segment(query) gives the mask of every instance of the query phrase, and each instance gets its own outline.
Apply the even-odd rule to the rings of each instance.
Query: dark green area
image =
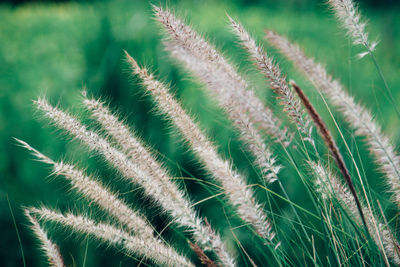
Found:
[[[46,266],[23,216],[21,207],[45,205],[63,210],[86,210],[88,203],[76,196],[62,179],[50,177],[49,167],[33,160],[27,151],[16,146],[15,137],[26,141],[53,159],[67,160],[98,174],[108,183],[113,182],[113,187],[127,193],[126,198],[147,214],[159,230],[168,224],[168,220],[150,201],[137,198],[141,193],[128,193],[136,188],[109,178],[119,176],[104,164],[101,158],[92,156],[76,141],[69,142],[69,137],[52,127],[36,111],[31,101],[45,95],[50,101],[87,118],[81,103],[80,93],[85,86],[90,94],[107,100],[149,144],[159,151],[168,165],[178,177],[203,177],[207,176],[168,124],[152,111],[152,102],[144,96],[136,78],[132,78],[124,61],[123,49],[127,50],[138,62],[155,70],[161,79],[171,83],[177,95],[218,145],[222,154],[233,159],[239,170],[248,175],[250,180],[257,182],[257,177],[235,133],[224,115],[204,92],[201,86],[173,61],[162,48],[160,28],[153,19],[150,2],[134,0],[99,2],[26,3],[20,5],[0,4],[0,250],[0,266],[22,266],[20,247],[7,200],[9,198],[21,236],[27,266]],[[366,58],[359,60],[356,56],[360,49],[352,47],[325,4],[319,1],[237,1],[168,1],[168,5],[220,48],[252,82],[260,95],[278,114],[282,114],[264,80],[247,60],[229,29],[225,12],[240,20],[263,43],[263,28],[273,29],[299,43],[306,53],[325,65],[331,74],[340,79],[357,99],[371,110],[397,145],[400,139],[399,122],[392,107],[381,92],[382,84],[371,62]],[[371,38],[378,38],[380,42],[376,54],[397,103],[400,99],[400,10],[394,5],[375,9],[370,0],[361,5],[364,16],[369,20],[368,28]],[[131,266],[136,261],[89,240],[86,266]],[[57,228],[50,234],[61,246],[64,257],[69,264],[83,265],[87,241],[83,237],[63,239],[70,234]],[[306,92],[327,120],[331,130],[335,127],[321,99],[310,84],[272,49],[284,73],[304,87]],[[305,202],[306,194],[298,190],[301,186],[297,173],[292,170],[283,170],[283,182],[292,201],[306,208],[313,206]],[[225,229],[227,236],[232,237],[228,229],[218,201],[212,200],[200,204],[200,210],[216,228]],[[365,148],[361,145],[360,152],[368,180],[378,192],[383,191],[384,185]],[[185,182],[194,203],[210,195],[196,182]],[[176,228],[165,231],[165,238],[176,244],[179,250],[190,251]],[[243,230],[238,237],[252,257],[256,257],[257,250],[252,251],[252,241]],[[287,203],[277,201],[282,215],[293,216]],[[346,136],[351,136],[349,130],[338,115],[339,122]],[[264,198],[266,193],[259,189],[259,198]],[[276,152],[283,157],[283,151]]]

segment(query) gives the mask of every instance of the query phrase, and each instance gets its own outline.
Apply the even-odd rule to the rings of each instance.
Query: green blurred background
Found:
[[[33,160],[27,151],[16,146],[13,136],[21,139],[55,159],[67,159],[104,177],[118,175],[103,165],[101,158],[92,156],[76,142],[72,142],[40,117],[32,105],[32,100],[44,95],[52,102],[80,114],[85,121],[87,117],[81,106],[80,92],[85,85],[90,94],[106,99],[161,155],[176,175],[200,177],[205,175],[175,135],[168,129],[168,124],[152,113],[152,102],[142,95],[136,79],[131,77],[123,58],[123,48],[141,63],[152,67],[165,80],[172,83],[179,98],[220,146],[221,153],[233,159],[240,170],[250,176],[254,174],[231,127],[215,104],[204,93],[201,86],[188,76],[186,72],[171,60],[163,49],[159,25],[153,19],[150,2],[135,0],[115,1],[39,1],[13,1],[0,3],[0,266],[22,266],[22,255],[11,213],[13,211],[19,232],[27,266],[45,266],[44,261],[29,230],[20,207],[44,205],[63,209],[85,210],[88,204],[68,190],[67,184],[59,179],[50,178],[49,168]],[[187,19],[199,31],[206,34],[239,68],[252,82],[266,102],[277,109],[263,80],[246,60],[229,30],[225,12],[237,18],[262,42],[264,28],[276,30],[301,44],[307,53],[326,65],[331,74],[339,78],[360,101],[372,109],[388,134],[393,136],[394,143],[398,144],[400,136],[398,120],[379,89],[382,85],[371,62],[366,59],[357,60],[355,56],[360,50],[351,46],[323,1],[312,0],[228,1],[178,1],[168,0],[165,4]],[[400,1],[359,0],[364,15],[368,18],[371,37],[380,39],[377,56],[397,102],[400,98]],[[68,264],[92,266],[126,266],[135,264],[136,260],[116,255],[115,250],[98,247],[96,243],[81,237],[77,240],[69,238],[60,246]],[[278,62],[289,77],[303,84],[313,100],[318,100],[318,94],[275,52]],[[138,207],[144,212],[149,214],[159,229],[169,223],[149,201],[143,200]],[[193,201],[201,200],[207,193],[194,183],[186,182]],[[202,203],[201,211],[210,218],[220,212],[214,201]],[[126,193],[128,200],[137,201],[137,193],[129,193],[136,188],[115,181],[114,186]],[[302,203],[302,192],[296,191],[296,183],[289,183],[287,190],[295,202]],[[70,235],[54,228],[52,236],[59,242]],[[173,242],[185,242],[167,231],[164,235]],[[374,167],[367,165],[367,173],[375,174]],[[188,250],[183,244],[181,250]]]

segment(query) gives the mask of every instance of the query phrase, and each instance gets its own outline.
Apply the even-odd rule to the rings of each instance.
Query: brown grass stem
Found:
[[[189,242],[189,244],[192,249],[198,257],[202,264],[208,267],[218,267],[218,265],[205,254],[205,253],[197,244]]]
[[[347,167],[341,154],[330,132],[326,126],[324,122],[307,97],[299,86],[293,82],[289,82],[299,97],[307,111],[310,116],[316,125],[325,143],[329,150],[332,154],[338,167],[344,178],[356,203],[362,221],[367,230],[367,226],[362,208],[353,183]]]

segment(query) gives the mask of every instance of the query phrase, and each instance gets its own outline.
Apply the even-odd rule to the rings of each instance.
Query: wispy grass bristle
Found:
[[[46,232],[40,225],[38,221],[35,217],[30,214],[29,210],[25,209],[25,215],[31,223],[30,227],[37,239],[40,241],[41,245],[41,249],[45,254],[47,258],[49,266],[54,267],[65,267],[65,265],[62,257],[59,250],[58,246],[49,239]]]
[[[166,48],[174,58],[183,63],[187,69],[188,69],[206,85],[212,95],[217,99],[220,106],[225,110],[227,115],[233,122],[240,134],[240,139],[247,144],[247,149],[255,157],[255,162],[259,167],[267,184],[275,181],[280,168],[268,147],[264,143],[261,129],[268,130],[268,134],[274,137],[275,141],[280,143],[285,147],[289,145],[291,138],[286,129],[281,129],[279,120],[273,115],[271,110],[264,106],[260,100],[248,86],[246,82],[235,72],[234,67],[228,68],[224,67],[227,63],[223,57],[209,44],[199,35],[175,18],[182,27],[187,27],[192,34],[190,38],[198,40],[201,39],[203,43],[214,57],[203,58],[201,51],[188,48],[187,43],[193,41],[189,39],[185,42],[181,41],[188,37],[176,30],[173,35],[164,41]],[[161,15],[163,25],[167,24]],[[257,118],[261,116],[263,119]]]
[[[331,201],[336,198],[345,210],[346,209],[353,218],[361,225],[362,221],[356,204],[352,195],[348,190],[331,171],[320,163],[309,162],[310,165],[316,178],[315,183],[318,191],[325,200]],[[376,217],[371,210],[361,204],[361,207],[365,216],[368,230],[375,242],[385,255],[383,256],[390,258],[397,266],[400,262],[399,243],[394,239],[393,235],[388,226],[381,222]]]
[[[118,220],[120,223],[128,228],[130,232],[142,235],[145,237],[153,237],[154,233],[153,229],[149,225],[139,214],[133,210],[122,200],[108,188],[101,184],[96,178],[88,176],[81,170],[72,165],[61,162],[56,162],[41,153],[25,142],[17,139],[18,142],[25,148],[33,152],[34,156],[46,163],[51,165],[54,175],[63,176],[70,181],[72,186],[85,197],[97,204],[108,213]]]
[[[73,206],[84,205],[82,213],[68,212],[64,213],[44,207],[23,209],[29,224],[51,266],[65,266],[59,248],[47,236],[49,226],[54,224],[73,233],[90,237],[105,245],[116,248],[115,252],[137,265],[234,267],[239,266],[400,266],[400,245],[398,240],[397,217],[400,206],[400,156],[398,150],[373,117],[373,113],[357,103],[338,81],[333,79],[322,66],[306,56],[298,46],[272,31],[266,31],[267,40],[284,54],[312,83],[319,91],[321,98],[311,102],[300,86],[286,78],[289,74],[283,73],[270,54],[243,26],[228,15],[230,27],[256,67],[265,77],[274,97],[271,108],[267,105],[270,101],[259,97],[251,81],[245,78],[233,62],[203,36],[166,8],[153,6],[154,16],[164,35],[163,45],[172,58],[184,67],[206,90],[209,96],[229,120],[222,120],[225,125],[212,130],[229,129],[221,134],[223,141],[214,139],[213,132],[205,134],[205,130],[183,106],[166,82],[162,82],[148,69],[142,66],[124,50],[131,75],[139,78],[146,102],[152,101],[159,117],[168,121],[179,133],[178,138],[191,153],[184,153],[175,169],[168,169],[167,161],[176,158],[168,153],[163,155],[141,138],[133,125],[126,121],[104,101],[83,91],[81,99],[85,115],[80,117],[52,104],[43,97],[33,102],[48,121],[87,148],[89,156],[99,155],[102,162],[90,161],[88,170],[79,168],[77,164],[49,157],[25,142],[15,138],[18,145],[31,152],[37,161],[47,164],[52,175],[64,177],[81,198],[73,196]],[[363,45],[366,51],[361,56],[369,54],[386,88],[385,95],[399,115],[396,104],[374,55],[375,43],[370,42],[356,5],[350,0],[328,0],[333,9],[354,43]],[[317,104],[320,99],[337,128],[332,133],[324,112]],[[107,177],[101,177],[102,171],[92,170],[92,162],[98,168],[110,167],[118,173],[106,171]],[[382,172],[390,190],[379,187]],[[17,225],[10,204],[10,210],[21,246]],[[134,184],[137,194],[126,190]],[[329,103],[342,114],[338,118]],[[62,240],[57,238],[57,243],[65,250]],[[227,144],[226,148],[220,150],[217,144]],[[84,266],[90,243],[88,241],[85,254]],[[365,137],[366,143],[360,143],[359,137]],[[366,145],[372,157],[366,157]],[[339,118],[343,118],[347,123],[340,123]],[[381,172],[370,169],[377,166]]]
[[[364,215],[359,198],[356,191],[348,169],[342,155],[339,150],[330,132],[322,119],[300,87],[293,82],[290,83],[301,100],[305,108],[317,127],[317,128],[325,143],[332,155],[348,186],[357,206],[362,222],[366,226],[365,216]]]
[[[238,73],[234,66],[225,59],[218,50],[199,34],[169,11],[158,7],[154,7],[155,14],[166,32],[166,37],[164,44],[173,57],[180,61],[204,83],[207,85],[211,92],[217,99],[234,121],[242,120],[256,125],[260,131],[273,137],[275,141],[281,143],[286,147],[291,141],[291,135],[287,130],[281,126],[282,123],[274,115],[270,109],[264,105],[247,83]],[[239,112],[244,119],[237,118]]]
[[[84,103],[88,109],[92,112],[93,117],[98,121],[110,136],[115,139],[125,154],[130,159],[138,163],[140,167],[150,175],[151,179],[157,180],[164,190],[164,193],[156,196],[163,208],[181,225],[191,229],[197,242],[202,245],[203,249],[210,250],[214,250],[218,255],[222,263],[226,266],[234,266],[234,258],[230,255],[220,237],[213,231],[209,225],[204,223],[199,217],[182,190],[181,190],[174,184],[173,179],[165,168],[156,160],[147,147],[133,134],[131,130],[118,119],[103,103],[98,100],[85,98]]]
[[[239,39],[241,44],[247,51],[257,67],[261,71],[268,81],[271,87],[275,92],[284,110],[292,121],[296,124],[298,130],[302,133],[304,140],[308,141],[313,144],[313,139],[311,135],[312,129],[308,118],[301,107],[299,101],[288,86],[286,79],[282,74],[277,64],[275,64],[272,58],[268,56],[263,47],[257,44],[257,43],[245,29],[242,25],[228,16],[233,31]]]
[[[182,108],[164,84],[155,79],[153,75],[149,73],[147,69],[139,67],[136,61],[127,54],[128,61],[131,65],[133,73],[138,74],[142,80],[144,87],[149,91],[156,101],[158,109],[171,119],[174,124],[180,131],[204,166],[223,187],[226,195],[232,204],[237,208],[239,216],[245,221],[251,224],[261,236],[270,240],[274,239],[275,234],[269,221],[262,210],[261,205],[254,200],[252,190],[246,184],[244,178],[236,171],[232,167],[231,163],[220,156],[217,151],[214,145],[202,132],[199,127]]]
[[[91,235],[107,243],[108,244],[124,250],[129,254],[136,254],[141,255],[153,261],[158,264],[169,266],[195,266],[184,257],[180,255],[172,248],[166,245],[159,240],[153,237],[147,237],[139,235],[131,235],[124,231],[114,226],[108,224],[96,222],[87,217],[70,213],[62,214],[43,207],[41,208],[30,208],[29,212],[37,216],[39,220],[47,221],[56,223],[63,227],[69,228],[78,233]]]
[[[328,3],[334,12],[336,16],[342,25],[342,27],[346,30],[348,35],[352,40],[355,45],[363,45],[367,51],[359,54],[360,59],[361,58],[375,50],[377,43],[376,41],[370,42],[366,29],[365,28],[367,23],[362,21],[360,13],[355,3],[351,0],[329,0]]]
[[[282,52],[288,59],[292,61],[295,65],[314,85],[319,90],[326,95],[328,99],[343,115],[348,124],[356,130],[355,135],[365,137],[370,151],[375,160],[376,164],[385,175],[390,189],[394,196],[394,202],[400,207],[400,157],[391,143],[389,138],[383,133],[381,127],[376,121],[370,111],[356,102],[354,98],[348,93],[340,82],[329,75],[324,67],[305,55],[298,45],[291,43],[284,37],[272,31],[266,31],[266,36],[268,41]]]

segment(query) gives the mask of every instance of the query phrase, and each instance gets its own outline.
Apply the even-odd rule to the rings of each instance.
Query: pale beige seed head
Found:
[[[29,144],[23,141],[16,139],[20,145],[32,152],[35,157],[44,162],[52,166],[54,175],[63,176],[70,181],[72,186],[85,197],[98,205],[108,213],[118,220],[123,225],[127,227],[131,232],[151,237],[154,235],[153,230],[146,221],[114,193],[110,189],[103,185],[94,178],[87,175],[81,170],[72,165],[61,162],[56,162],[49,158],[30,146]]]
[[[172,248],[166,245],[159,240],[153,237],[146,237],[139,235],[131,235],[116,227],[108,224],[100,223],[94,221],[86,217],[79,215],[75,215],[71,213],[64,214],[53,211],[43,207],[41,208],[33,208],[29,209],[30,213],[35,214],[40,220],[54,222],[63,227],[69,228],[78,233],[83,234],[88,234],[93,236],[105,243],[123,249],[129,254],[137,254],[149,259],[158,264],[169,266],[194,266],[192,263]]]
[[[264,105],[247,83],[238,73],[234,66],[228,62],[214,46],[207,42],[207,40],[167,10],[164,10],[158,7],[154,7],[155,12],[157,19],[163,26],[166,33],[166,39],[165,44],[167,49],[171,52],[172,56],[182,62],[204,82],[209,85],[209,89],[222,105],[226,105],[228,101],[233,103],[230,108],[244,113],[252,123],[257,125],[262,133],[269,135],[279,142],[286,146],[290,143],[291,137],[286,128],[282,128],[280,120],[274,116],[271,110]]]
[[[31,215],[28,209],[24,210],[25,215],[31,223],[30,227],[33,232],[38,240],[40,241],[41,245],[41,249],[45,254],[47,258],[49,265],[53,267],[63,267],[65,266],[60,252],[58,246],[51,241],[48,237],[46,231],[41,227],[39,223],[35,217]]]
[[[366,108],[357,103],[353,97],[347,93],[344,87],[338,80],[334,80],[331,75],[329,75],[324,67],[305,55],[298,45],[289,42],[288,39],[272,31],[267,31],[266,36],[268,41],[282,52],[288,59],[292,61],[295,65],[314,85],[318,89],[327,96],[328,100],[341,111],[346,121],[356,130],[355,134],[366,138],[369,149],[381,171],[385,174],[390,190],[393,194],[395,203],[400,207],[400,157],[391,143],[389,138],[383,133],[381,127]]]
[[[242,101],[250,101],[250,106],[255,106],[258,102],[262,107],[259,109],[264,109],[262,102],[252,101],[250,95],[255,97],[250,91],[244,90],[234,82],[232,83],[225,73],[219,69],[213,68],[214,64],[208,63],[193,55],[186,53],[186,51],[175,46],[168,46],[168,49],[175,58],[184,63],[187,68],[189,69],[206,84],[213,96],[217,98],[219,105],[223,108],[230,119],[234,124],[240,134],[240,139],[247,144],[247,150],[254,156],[256,165],[261,169],[264,178],[267,183],[271,183],[275,181],[280,168],[268,147],[265,144],[260,132],[257,128],[258,123],[255,123],[251,115],[251,109],[247,103],[243,105]],[[280,142],[285,146],[289,144],[288,138],[284,135],[280,135],[279,141],[275,137],[275,141]],[[271,115],[272,111],[265,109]],[[281,133],[286,130],[280,130]]]
[[[368,34],[365,28],[367,23],[361,20],[361,16],[359,11],[353,0],[329,0],[328,3],[333,10],[337,18],[341,24],[343,28],[347,31],[347,34],[352,40],[355,45],[363,45],[367,51],[359,54],[360,59],[361,58],[375,50],[378,42],[369,42]]]
[[[267,56],[267,54],[262,46],[258,45],[257,43],[245,29],[242,25],[228,16],[230,21],[232,30],[239,39],[243,47],[247,50],[258,69],[261,71],[269,82],[271,87],[275,92],[284,110],[288,116],[296,125],[296,126],[301,133],[304,140],[314,144],[314,140],[312,137],[312,127],[308,117],[302,108],[301,108],[299,100],[295,97],[292,91],[288,86],[286,79],[282,74],[277,64],[274,63],[272,58]]]
[[[186,227],[193,231],[193,234],[197,242],[206,250],[213,250],[216,252],[224,266],[234,266],[234,261],[232,256],[230,256],[224,244],[218,235],[214,233],[211,228],[203,223],[182,190],[179,190],[168,172],[155,158],[149,150],[134,134],[129,127],[125,125],[99,100],[89,99],[85,97],[84,102],[87,107],[92,113],[92,114],[112,138],[116,140],[122,150],[131,160],[135,160],[141,167],[151,175],[151,179],[157,179],[169,194],[165,199],[159,201],[165,210],[170,213],[179,224]]]
[[[191,210],[189,205],[182,205],[182,203],[176,202],[177,196],[182,193],[176,190],[171,193],[170,188],[165,186],[165,181],[158,179],[149,179],[153,175],[141,167],[139,163],[131,161],[128,156],[112,146],[108,141],[92,131],[87,130],[85,126],[80,123],[80,121],[67,113],[57,108],[52,106],[45,99],[39,99],[36,103],[39,109],[43,110],[46,116],[52,120],[54,124],[70,133],[73,137],[81,141],[85,144],[92,150],[101,154],[106,160],[109,163],[117,169],[123,176],[126,180],[142,185],[146,193],[156,201],[163,207],[172,212],[172,217],[185,226],[197,226],[195,234],[198,238],[202,237],[202,243],[211,243],[212,247],[214,241],[207,235],[207,230],[201,228],[201,223],[197,217],[195,217],[195,213]],[[224,258],[229,258],[225,248],[221,246],[220,251],[225,253]],[[144,75],[147,73],[141,73]],[[177,195],[172,195],[174,193]]]
[[[38,103],[38,108],[44,111],[46,116],[54,122],[59,127],[65,130],[75,138],[78,139],[85,144],[93,151],[101,154],[109,164],[116,168],[123,176],[123,178],[131,182],[140,184],[144,188],[146,193],[156,201],[164,201],[169,202],[169,191],[157,180],[148,178],[152,176],[140,167],[138,163],[132,161],[123,153],[114,147],[105,139],[97,134],[96,132],[90,131],[75,118],[67,113],[57,108],[52,106],[46,100],[40,100]]]
[[[242,176],[233,169],[230,162],[220,157],[215,147],[202,132],[196,124],[169,92],[168,88],[163,84],[155,79],[146,69],[139,67],[132,57],[128,57],[128,61],[132,63],[132,68],[134,73],[138,73],[148,91],[154,98],[157,104],[158,109],[169,117],[180,131],[190,145],[192,149],[200,159],[204,166],[223,187],[231,203],[236,206],[240,217],[245,221],[250,223],[262,237],[272,240],[275,235],[272,230],[269,222],[260,205],[254,200],[252,190],[248,188]]]
[[[319,163],[309,161],[308,163],[312,170],[316,179],[315,182],[317,192],[326,200],[331,201],[334,199],[338,200],[343,208],[347,210],[351,216],[355,219],[358,224],[361,225],[361,219],[354,199],[349,191],[328,168]],[[379,222],[379,220],[372,211],[363,205],[362,206],[363,212],[365,216],[368,230],[377,245],[381,247],[385,254],[397,264],[400,264],[400,254],[398,249],[400,247],[388,226]]]

